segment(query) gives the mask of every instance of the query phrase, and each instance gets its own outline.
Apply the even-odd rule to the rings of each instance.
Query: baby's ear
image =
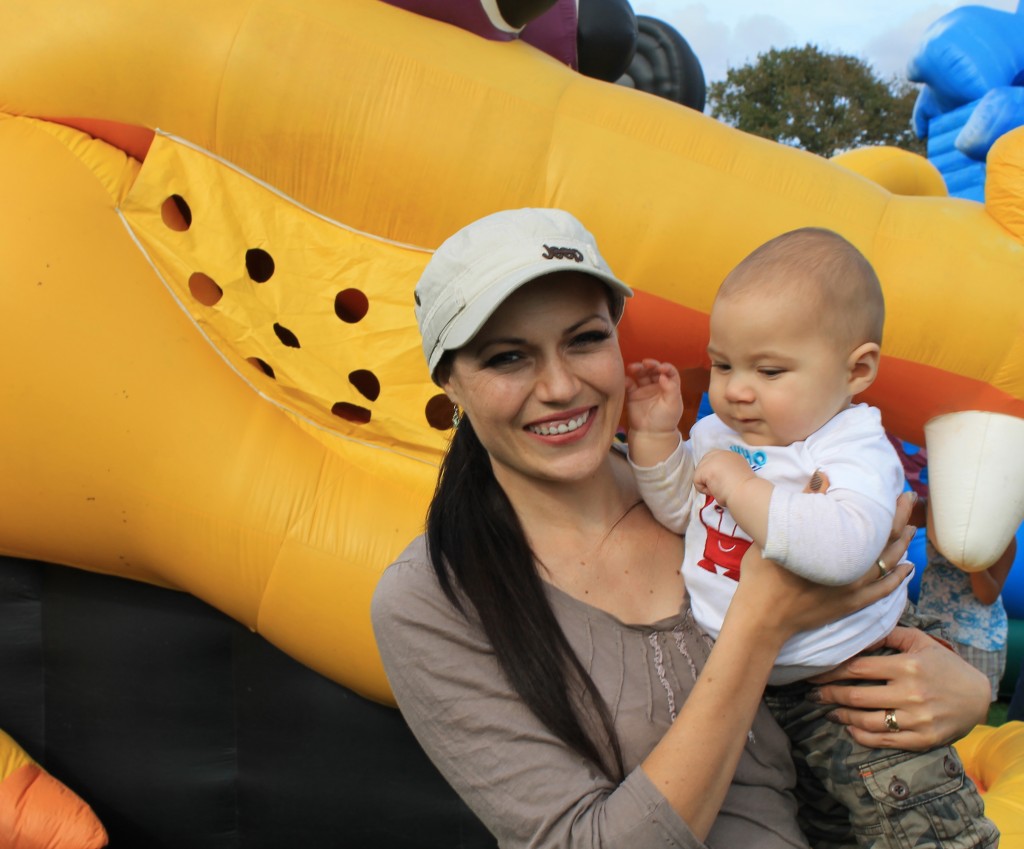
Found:
[[[874,381],[877,376],[880,358],[880,346],[876,343],[865,343],[852,351],[848,359],[850,396],[855,396],[868,388]]]

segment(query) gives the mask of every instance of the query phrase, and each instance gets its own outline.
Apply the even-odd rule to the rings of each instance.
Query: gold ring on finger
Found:
[[[895,712],[895,708],[885,709],[884,720],[886,728],[889,732],[895,733],[901,730],[899,725],[896,720]]]

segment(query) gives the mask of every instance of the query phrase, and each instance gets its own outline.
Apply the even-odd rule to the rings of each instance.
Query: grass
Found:
[[[999,700],[991,704],[988,715],[987,724],[991,726],[999,726],[1006,722],[1009,705],[1008,701]]]

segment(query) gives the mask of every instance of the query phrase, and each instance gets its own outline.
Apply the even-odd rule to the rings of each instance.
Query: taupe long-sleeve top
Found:
[[[392,690],[410,728],[442,774],[506,849],[566,847],[641,849],[703,846],[638,766],[667,730],[688,695],[710,649],[695,625],[686,602],[678,615],[649,625],[627,625],[549,585],[548,592],[556,617],[611,710],[626,769],[626,780],[616,784],[559,740],[524,705],[508,683],[474,613],[464,617],[445,597],[429,564],[425,541],[421,536],[386,570],[375,592],[372,608],[373,627]],[[718,849],[770,849],[808,846],[795,824],[794,773],[786,737],[761,706],[731,787],[706,845]]]

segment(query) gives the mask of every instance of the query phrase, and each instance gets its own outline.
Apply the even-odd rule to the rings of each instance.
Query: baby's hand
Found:
[[[746,460],[734,451],[715,449],[705,454],[696,467],[694,478],[694,486],[701,494],[709,494],[722,506],[727,507],[730,496],[737,487],[748,479],[756,477]]]
[[[675,432],[683,413],[680,375],[673,365],[648,358],[641,362],[629,364],[626,369],[626,405],[630,430],[657,433]]]

